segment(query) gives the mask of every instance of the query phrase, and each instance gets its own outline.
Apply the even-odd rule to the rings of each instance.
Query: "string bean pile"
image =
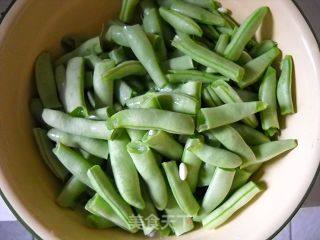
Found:
[[[292,95],[293,61],[291,56],[284,56],[279,72],[274,62],[280,55],[280,50],[271,38],[258,43],[255,39],[255,33],[270,10],[267,6],[257,9],[240,25],[215,0],[124,0],[118,19],[108,22],[100,34],[88,39],[78,38],[74,35],[64,36],[61,42],[66,52],[53,62],[49,52],[42,52],[36,60],[35,75],[38,97],[31,100],[31,111],[38,126],[33,132],[45,164],[64,185],[56,201],[59,206],[87,212],[87,225],[101,230],[116,226],[131,233],[141,231],[148,236],[180,235],[193,230],[196,224],[201,224],[206,228],[217,228],[228,220],[232,215],[264,189],[259,182],[252,181],[251,177],[264,163],[296,147],[296,139],[278,140],[280,129],[279,118],[294,113]]]

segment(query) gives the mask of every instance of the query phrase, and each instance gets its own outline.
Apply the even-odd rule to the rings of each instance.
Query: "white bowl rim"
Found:
[[[266,239],[268,240],[272,240],[292,219],[301,207],[307,198],[311,191],[311,190],[315,183],[320,172],[320,160],[316,171],[309,186],[306,191],[303,197],[299,203],[287,219],[271,236]],[[36,231],[23,220],[11,204],[0,187],[0,196],[3,200],[9,209],[12,213],[17,219],[25,228],[28,232],[38,239],[43,240],[36,232]],[[320,50],[320,39],[316,38],[315,30],[313,29],[311,24],[306,15],[298,5],[295,1],[291,0],[291,2],[295,8],[296,8],[303,18],[308,27],[308,29],[313,37],[312,41],[316,43]],[[0,29],[3,25],[2,22],[4,21],[9,13],[14,15],[14,11],[19,10],[19,8],[15,9],[11,8],[19,2],[17,0],[13,0],[7,7],[5,11],[3,11],[0,17]],[[320,53],[317,53],[319,60],[320,58]]]

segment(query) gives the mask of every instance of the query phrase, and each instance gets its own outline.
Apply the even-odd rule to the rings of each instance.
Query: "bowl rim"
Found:
[[[291,221],[303,204],[309,195],[315,183],[320,172],[320,160],[319,164],[310,184],[301,200],[284,223],[269,237],[268,236],[267,240],[271,240],[279,234],[287,225]],[[12,213],[17,219],[32,236],[39,240],[44,240],[36,232],[36,231],[23,220],[8,200],[0,186],[0,195],[6,205]],[[291,0],[292,5],[296,8],[303,18],[308,27],[311,32],[313,39],[316,43],[320,50],[320,37],[319,40],[316,36],[315,31],[306,15],[302,10],[300,6],[293,0]],[[19,1],[13,0],[1,14],[0,19],[0,29],[2,26],[2,24],[7,15],[11,10],[14,5]]]

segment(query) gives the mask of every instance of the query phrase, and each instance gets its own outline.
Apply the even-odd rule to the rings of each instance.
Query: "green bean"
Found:
[[[122,5],[121,10],[119,15],[119,19],[124,22],[127,23],[129,23],[132,19],[133,18],[135,13],[136,8],[137,4],[138,6],[139,0],[122,0]]]
[[[105,59],[96,64],[94,70],[93,81],[93,85],[95,97],[95,100],[97,107],[102,107],[109,106],[113,104],[113,85],[114,85],[112,80],[105,80],[105,73],[112,69],[115,65],[115,63],[113,60],[109,60]]]
[[[199,213],[197,218],[201,219],[221,204],[228,194],[232,185],[233,180],[235,175],[236,170],[227,170],[220,168],[216,168],[212,179],[203,199]]]
[[[102,165],[102,164],[104,161],[104,159],[96,156],[80,148],[78,150],[84,158],[95,165]]]
[[[228,36],[230,35],[225,34],[221,34],[219,37],[217,42],[215,46],[215,51],[220,54],[223,55],[225,49],[229,42],[230,37]]]
[[[191,4],[194,4],[207,9],[212,11],[218,9],[221,5],[218,1],[212,0],[185,0],[183,1],[187,2]]]
[[[243,77],[244,73],[244,69],[238,65],[226,59],[204,47],[203,47],[195,42],[188,36],[184,34],[176,35],[172,41],[172,45],[191,57],[195,61],[207,67],[210,67],[215,69],[220,73],[225,76],[239,83]]]
[[[114,24],[110,26],[109,27],[105,34],[104,35],[104,39],[109,42],[113,42],[121,46],[128,47],[129,47],[129,44],[124,33],[123,29],[123,25]]]
[[[123,107],[125,105],[126,101],[136,95],[136,92],[125,82],[120,80],[116,82],[115,87],[115,94],[117,101],[119,101]]]
[[[60,42],[63,49],[68,52],[73,50],[79,47],[83,42],[87,40],[88,39],[84,36],[71,34],[69,35],[63,36]]]
[[[106,159],[108,159],[108,152],[109,154],[107,141],[98,139],[94,139],[86,137],[75,135],[70,134],[53,128],[49,130],[47,134],[50,139],[56,142],[60,142],[65,145],[71,147],[81,148],[86,151],[96,156]]]
[[[205,228],[216,228],[223,224],[226,221],[237,211],[246,204],[256,195],[263,190],[253,182],[249,182],[242,187],[238,190],[228,199],[221,205],[206,217],[202,220],[202,223]]]
[[[250,50],[250,56],[254,57],[254,58],[259,56],[263,54],[273,48],[277,46],[277,43],[271,40],[265,40],[260,43],[259,43]]]
[[[59,58],[55,63],[56,66],[61,65],[66,63],[72,58],[80,56],[84,57],[92,54],[99,54],[103,51],[101,46],[99,37],[98,36],[90,39],[89,39],[81,44],[78,48],[74,49],[73,51],[66,54]]]
[[[219,33],[213,26],[207,25],[201,25],[201,27],[203,31],[203,35],[209,39],[214,41],[218,40],[220,34]]]
[[[178,57],[169,59],[163,64],[165,65],[167,69],[176,70],[183,70],[194,69],[194,66],[192,58],[186,55]]]
[[[150,130],[143,136],[142,141],[148,145],[148,146],[169,159],[176,160],[180,160],[182,156],[183,152],[183,147],[169,134],[163,131],[159,130]]]
[[[240,56],[236,63],[240,65],[241,66],[245,65],[247,63],[252,60],[252,57],[245,51],[243,51]]]
[[[210,87],[214,89],[214,91],[218,96],[224,103],[239,103],[243,102],[239,95],[237,93],[229,84],[224,81],[219,80],[219,81],[214,82]],[[258,121],[255,115],[253,114],[243,119],[243,122],[248,125],[254,128],[256,128],[258,125]]]
[[[225,104],[217,107],[207,108],[201,108],[197,116],[197,131],[201,132],[221,126],[236,122],[255,113],[263,110],[267,108],[267,104],[263,102],[256,101],[256,102],[231,103]]]
[[[170,227],[177,237],[187,232],[191,231],[194,227],[194,225],[191,217],[185,214],[178,205],[176,200],[172,193],[170,191],[169,195],[167,207],[166,206],[165,212],[167,216],[167,220],[169,224]]]
[[[128,60],[125,52],[123,47],[121,45],[121,47],[114,49],[111,51],[110,51],[108,55],[109,55],[110,59],[114,61],[116,65],[125,61]]]
[[[43,120],[41,115],[43,110],[43,106],[41,100],[38,98],[32,98],[30,102],[30,110],[33,117],[35,121],[36,121],[42,125],[44,124]]]
[[[195,19],[200,22],[205,24],[212,25],[223,26],[227,23],[226,22],[220,15],[215,14],[196,5],[192,4],[179,0],[175,0],[171,6],[169,7],[173,10],[180,13],[181,14],[188,16]]]
[[[193,195],[191,190],[187,182],[180,179],[176,162],[172,161],[170,162],[166,162],[162,163],[162,165],[165,171],[170,187],[175,199],[177,202],[182,211],[184,212],[189,216],[196,216],[197,213],[200,207]]]
[[[215,69],[207,67],[206,67],[205,71],[206,73],[217,74],[218,73]]]
[[[276,71],[273,67],[269,67],[265,73],[260,86],[259,91],[259,100],[267,103],[268,105],[267,109],[261,112],[260,111],[260,116],[262,128],[266,133],[268,136],[272,136],[278,132],[280,128],[277,114],[277,110],[276,87],[277,82],[276,75]]]
[[[127,132],[132,142],[133,141],[137,141],[141,140],[146,133],[147,132],[142,130],[126,129]]]
[[[115,136],[115,131],[111,130],[108,130],[105,124],[105,121],[97,121],[86,119],[73,117],[69,115],[59,111],[48,109],[44,109],[42,115],[43,120],[50,126],[71,134],[78,135],[85,137],[103,139],[110,139]]]
[[[262,133],[259,131],[253,128],[243,124],[238,123],[234,123],[233,125],[232,123],[232,127],[236,129],[238,133],[239,133],[246,143],[251,146],[258,145],[265,143],[270,142],[270,139]]]
[[[242,168],[241,170],[243,170],[247,171],[247,172],[252,174],[258,171],[263,164],[264,163],[260,163],[252,165],[251,165],[247,167]]]
[[[52,150],[54,147],[52,143],[48,138],[44,129],[38,128],[34,128],[33,131],[34,136],[39,150],[42,158],[47,166],[56,177],[63,181],[65,181],[69,174],[69,172],[58,160],[52,152]]]
[[[173,91],[178,92],[184,93],[192,97],[193,97],[199,101],[201,99],[201,95],[202,83],[201,81],[191,81],[193,82],[188,82],[180,85]]]
[[[215,132],[209,130],[209,131],[204,132],[203,135],[205,139],[205,142],[209,145],[213,147],[220,147],[221,145],[221,144],[218,140],[213,133]]]
[[[57,95],[53,70],[51,61],[51,57],[49,52],[42,52],[37,58],[35,66],[35,70],[36,86],[41,100],[44,107],[49,108],[60,108],[61,106]]]
[[[84,117],[88,115],[87,109],[84,98],[84,59],[81,57],[76,57],[69,60],[67,65],[66,72],[65,96],[65,107],[67,112],[76,117]]]
[[[221,34],[219,35],[224,34],[225,34],[229,36],[231,39],[235,33],[236,32],[238,28],[236,27],[237,28],[233,28],[226,26],[219,26],[215,28],[217,29],[217,31]]]
[[[102,59],[95,54],[91,54],[91,55],[84,56],[85,62],[88,68],[91,68],[89,69],[94,70],[96,64],[100,62]]]
[[[233,182],[231,187],[230,192],[233,192],[243,186],[249,179],[252,175],[252,173],[247,171],[243,169],[237,169],[234,177]]]
[[[87,224],[90,227],[98,229],[106,229],[115,226],[115,224],[108,220],[99,216],[92,214],[88,214],[86,218]]]
[[[84,78],[84,89],[86,89],[87,90],[92,88],[93,86],[93,72],[91,71],[85,71]]]
[[[91,188],[92,188],[92,186],[87,176],[87,170],[91,168],[94,165],[87,160],[79,153],[66,146],[61,143],[58,142],[56,146],[52,151],[63,165],[67,169],[80,181]]]
[[[142,229],[144,233],[144,235],[148,236],[150,234],[156,231],[160,228],[160,223],[157,212],[149,195],[145,188],[143,186],[142,191],[145,201],[146,204],[144,209],[136,209],[140,222],[141,220]]]
[[[154,204],[157,209],[162,210],[166,207],[167,203],[167,190],[165,181],[157,162],[151,150],[146,143],[140,141],[136,141],[128,144],[127,146],[127,150],[131,157],[137,170],[144,180],[147,186],[152,200]]]
[[[77,179],[76,177],[72,176],[65,185],[56,200],[56,201],[59,206],[67,208],[69,207],[73,208],[76,204],[76,202],[81,195],[87,190],[87,186]]]
[[[122,63],[104,72],[103,77],[103,81],[111,81],[124,78],[125,77],[133,75],[142,76],[144,76],[146,73],[145,69],[139,61],[131,60],[123,62]]]
[[[220,98],[216,93],[214,89],[210,86],[207,86],[206,89],[208,93],[214,104],[214,106],[218,106],[223,105],[223,103]],[[222,82],[226,82],[222,80],[217,80],[220,82],[220,81]]]
[[[157,86],[162,87],[166,85],[167,81],[157,61],[157,59],[151,45],[146,36],[141,26],[137,25],[132,26],[126,26],[124,29],[125,34],[127,37],[130,46],[135,55],[141,63],[143,65],[153,81],[155,82]]]
[[[158,95],[153,93],[146,93],[146,94],[138,96],[132,98],[127,100],[126,103],[125,103],[128,108],[150,108],[161,109],[161,107],[160,103],[158,99]]]
[[[204,105],[208,107],[215,107],[216,105],[214,101],[214,100],[209,93],[207,88],[202,88],[201,97],[203,105]]]
[[[255,161],[256,159],[255,155],[251,149],[246,143],[238,132],[232,127],[227,125],[228,126],[221,126],[221,127],[210,130],[210,131],[224,147],[230,151],[234,152],[242,158],[243,162],[251,161]]]
[[[127,220],[123,220],[120,216],[118,212],[112,208],[110,204],[103,199],[97,192],[86,204],[85,207],[86,210],[95,215],[99,216],[112,222],[116,225],[126,230],[128,230],[132,232],[136,232],[138,230],[137,229],[129,227],[130,225]],[[122,198],[119,203],[123,201]],[[133,213],[130,215],[133,216]]]
[[[241,158],[237,155],[227,150],[209,146],[199,141],[199,142],[195,143],[188,148],[188,150],[195,154],[198,158],[207,163],[221,168],[235,168],[239,167],[242,163],[242,162]]]
[[[181,134],[192,135],[195,129],[194,122],[191,116],[185,114],[172,112],[164,110],[154,109],[127,109],[121,111],[117,113],[107,120],[107,124],[108,128],[112,129],[123,128],[129,128],[139,130],[143,130],[156,129],[165,131],[170,133],[177,134]]]
[[[204,163],[201,167],[199,173],[199,177],[197,186],[200,187],[210,186],[209,185],[213,177],[216,167],[210,164],[206,163]]]
[[[195,70],[169,70],[170,74],[167,74],[167,77],[170,83],[185,83],[191,81],[200,81],[204,83],[211,83],[217,80],[221,79],[225,79],[224,77],[207,73]]]
[[[152,96],[148,98],[142,103],[141,108],[146,108],[161,109],[161,106],[157,97],[156,96]]]
[[[189,17],[182,14],[173,10],[165,9],[167,8],[160,7],[159,12],[161,17],[175,29],[184,33],[201,37],[203,33],[201,27],[193,20]]]
[[[232,27],[230,28],[234,28],[239,27],[239,25],[228,13],[220,13],[221,16],[225,19],[227,23],[226,25]]]
[[[187,167],[187,172],[188,172],[186,180],[188,183],[192,192],[194,192],[197,186],[199,170],[202,162],[200,159],[191,152],[188,149],[188,147],[192,145],[198,139],[188,138],[184,148],[183,154],[181,160],[181,161],[185,163]]]
[[[130,218],[133,214],[133,212],[129,204],[124,201],[119,194],[112,184],[110,180],[106,174],[105,174],[101,168],[101,167],[96,165],[96,166],[91,167],[87,172],[87,174],[91,184],[96,192],[103,198],[120,217],[126,224],[129,229],[133,229],[134,227],[130,222]]]
[[[245,163],[241,166],[241,168],[245,168],[251,165],[263,163],[264,162],[270,160],[283,153],[293,149],[298,145],[297,140],[293,139],[289,139],[285,140],[282,140],[274,141],[255,146],[251,147],[256,157],[256,161],[249,161]]]
[[[110,117],[115,113],[115,110],[113,106],[106,106],[108,107],[98,108],[89,112],[89,114],[88,118],[94,120],[105,120]]]
[[[279,104],[281,115],[285,115],[294,113],[294,109],[292,97],[292,90],[293,68],[293,63],[292,56],[288,55],[283,59],[281,66],[281,74],[278,82],[277,89],[277,99]]]
[[[55,80],[58,92],[58,95],[60,100],[62,104],[64,109],[66,109],[66,94],[65,90],[66,86],[66,70],[64,65],[60,65],[55,67]]]
[[[127,145],[130,141],[128,135],[123,131],[120,136],[113,140],[108,141],[109,150],[110,156],[110,160],[112,169],[116,184],[121,196],[123,197],[125,201],[136,208],[143,209],[145,204],[143,199],[141,193],[138,174],[132,159],[127,151]]]
[[[261,7],[252,13],[241,25],[237,30],[232,38],[230,42],[225,50],[224,55],[229,59],[234,61],[238,60],[242,52],[247,44],[254,35],[256,31],[261,24],[266,14],[268,13],[269,9],[268,7]]]
[[[255,58],[244,65],[245,73],[243,78],[242,81],[238,82],[238,84],[240,88],[244,88],[254,83],[259,80],[259,79],[263,74],[268,67],[280,53],[280,51],[276,46],[265,53],[256,58]]]
[[[158,50],[157,48],[156,55],[160,57],[158,59],[163,60],[167,58],[167,52],[164,39],[164,26],[160,17],[158,9],[156,8],[154,4],[150,4],[150,1],[143,1],[142,0],[141,5],[143,9],[143,17],[142,22],[143,28],[146,33],[150,33],[159,35],[160,38],[159,43]]]
[[[258,95],[257,93],[246,90],[240,89],[234,88],[236,89],[234,89],[242,100],[243,101],[245,102],[256,101],[258,100]]]
[[[200,108],[200,102],[196,99],[186,94],[177,92],[168,92],[166,93],[156,93],[153,95],[157,96],[162,109],[177,112],[194,115],[197,113]]]

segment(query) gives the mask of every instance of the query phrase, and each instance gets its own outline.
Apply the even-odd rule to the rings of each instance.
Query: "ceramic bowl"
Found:
[[[93,35],[99,33],[102,23],[117,16],[120,0],[70,0],[66,1],[50,0],[18,0],[10,9],[0,27],[0,76],[1,82],[0,95],[0,187],[4,198],[18,218],[38,237],[44,239],[85,240],[89,239],[100,240],[110,239],[114,240],[143,239],[143,235],[130,235],[118,229],[94,230],[84,226],[82,217],[72,211],[59,208],[55,203],[55,198],[62,187],[50,173],[41,160],[32,135],[33,122],[28,107],[29,101],[34,92],[33,68],[36,56],[43,50],[50,50],[56,57],[60,52],[60,38],[66,34],[73,33],[87,33]],[[182,240],[198,240],[213,239],[217,240],[234,239],[258,240],[270,238],[291,218],[304,199],[317,172],[319,163],[320,139],[320,59],[318,46],[313,35],[303,17],[293,3],[288,0],[266,0],[262,1],[242,0],[223,0],[223,5],[233,11],[233,16],[240,22],[256,8],[262,5],[269,6],[272,13],[267,18],[257,38],[276,40],[284,54],[293,54],[295,66],[295,94],[298,113],[286,118],[285,127],[280,138],[297,138],[300,146],[280,159],[267,163],[263,169],[262,179],[266,182],[268,189],[248,206],[242,210],[227,224],[216,230],[207,230],[199,229],[178,238]]]

